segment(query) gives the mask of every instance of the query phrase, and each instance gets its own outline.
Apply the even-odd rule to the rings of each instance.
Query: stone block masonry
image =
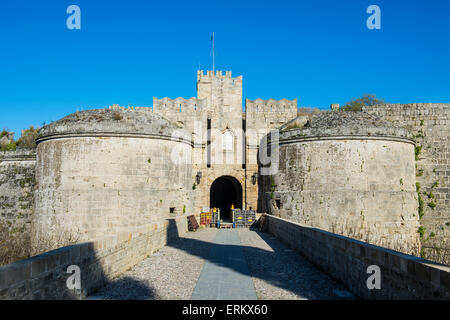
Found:
[[[35,172],[36,154],[34,150],[18,150],[14,151],[0,152],[0,223],[8,225],[11,229],[24,234],[24,236],[29,234],[33,212],[35,177]]]
[[[450,230],[450,113],[450,104],[417,103],[415,104],[389,104],[363,108],[363,111],[374,114],[382,118],[406,127],[414,133],[416,142],[416,173],[420,197],[423,201],[421,213],[421,225],[426,229],[422,238],[423,250],[431,250],[427,247],[436,247],[449,248]]]
[[[367,299],[450,299],[450,267],[441,265],[413,256],[404,254],[335,234],[319,229],[303,225],[270,215],[263,215],[260,221],[265,229],[305,257],[322,270],[345,285],[351,292],[360,298]],[[372,265],[380,267],[380,289],[368,289],[367,280],[374,272],[367,273],[367,268]]]
[[[133,232],[128,232],[91,241],[61,248],[8,265],[0,267],[0,300],[12,299],[16,300],[23,299],[44,300],[82,299],[99,289],[116,277],[167,244],[177,239],[187,231],[187,216],[183,215],[175,218],[164,219],[158,222],[142,226]],[[66,284],[67,278],[72,275],[66,272],[70,265],[80,266],[81,275],[81,290],[69,290]]]
[[[415,180],[414,142],[405,130],[387,121],[381,121],[374,116],[363,112],[325,112],[314,116],[303,127],[287,129],[280,134],[279,147],[279,167],[276,173],[263,179],[264,195],[268,213],[307,225],[404,252],[418,254],[420,247],[418,230],[419,226]]]

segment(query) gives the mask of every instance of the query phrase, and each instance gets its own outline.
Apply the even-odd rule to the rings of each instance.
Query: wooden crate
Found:
[[[224,222],[220,223],[220,228],[233,228],[233,223],[222,223]]]
[[[211,212],[207,212],[209,213],[201,213],[200,216],[200,224],[203,225],[207,225],[207,226],[211,225],[212,221],[212,216]]]
[[[199,227],[199,226],[196,219],[194,215],[191,215],[187,217],[188,221],[188,230],[191,231],[196,231]]]

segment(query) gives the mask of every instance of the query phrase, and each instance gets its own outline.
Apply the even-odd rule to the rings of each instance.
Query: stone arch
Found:
[[[241,184],[235,177],[231,176],[220,176],[219,178],[215,179],[210,188],[210,206],[211,208],[215,207],[220,208],[221,215],[221,219],[225,221],[231,221],[231,216],[230,211],[231,205],[234,205],[234,208],[242,208],[243,198],[243,189]]]

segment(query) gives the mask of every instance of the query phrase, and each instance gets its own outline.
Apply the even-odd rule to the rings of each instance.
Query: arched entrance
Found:
[[[221,176],[215,180],[211,186],[210,191],[210,206],[211,208],[215,207],[220,208],[221,219],[225,221],[231,221],[231,216],[230,211],[231,205],[234,205],[234,208],[242,208],[242,187],[239,181],[235,178],[231,176]]]

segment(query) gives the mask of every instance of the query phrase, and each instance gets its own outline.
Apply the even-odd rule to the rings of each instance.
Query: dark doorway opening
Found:
[[[221,219],[225,221],[231,221],[232,219],[230,210],[232,204],[235,207],[233,208],[242,209],[242,187],[239,181],[235,178],[231,176],[223,176],[216,179],[211,186],[210,193],[210,208],[220,208]]]

